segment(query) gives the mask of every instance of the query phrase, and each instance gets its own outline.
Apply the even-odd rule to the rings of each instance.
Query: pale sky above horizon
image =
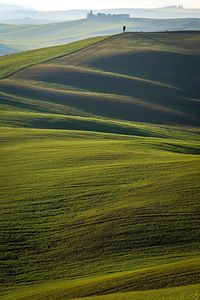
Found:
[[[182,5],[186,8],[200,8],[200,0],[72,0],[43,0],[0,0],[0,3],[9,4],[13,4],[31,8],[43,10],[57,10],[80,9],[93,9],[114,8],[152,8],[163,7],[171,5]]]

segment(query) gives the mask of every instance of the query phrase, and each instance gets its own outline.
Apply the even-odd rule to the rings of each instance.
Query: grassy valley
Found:
[[[0,299],[10,300],[69,299],[113,300],[126,299],[145,300],[160,299],[198,299],[200,294],[199,225],[199,166],[200,141],[199,134],[199,57],[200,34],[196,32],[169,33],[129,33],[84,40],[70,44],[11,55],[0,61],[1,70],[0,93],[1,185],[1,274],[2,290]]]

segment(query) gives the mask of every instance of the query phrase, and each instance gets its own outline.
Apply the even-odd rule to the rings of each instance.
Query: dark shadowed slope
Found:
[[[181,109],[177,108],[178,103],[180,107],[180,100],[171,106],[166,103],[161,102],[155,103],[149,101],[144,98],[139,98],[113,93],[105,91],[96,93],[96,92],[65,90],[60,90],[55,87],[39,87],[34,84],[29,84],[29,82],[23,82],[12,80],[7,80],[0,83],[1,91],[10,95],[49,102],[58,104],[70,109],[71,110],[79,111],[79,115],[84,115],[100,117],[104,117],[116,119],[143,122],[166,124],[177,124],[193,125],[198,124],[197,113],[198,113],[195,109],[199,103],[191,100],[184,100]],[[107,80],[107,84],[112,83],[114,89],[115,83],[120,88],[130,87],[130,80],[126,81],[123,85],[123,80],[110,78],[112,80]],[[82,79],[80,72],[73,77],[73,72],[69,73],[70,81],[74,79],[74,82]],[[83,78],[85,78],[89,84],[89,78],[91,78],[91,84],[95,81],[95,77],[90,77],[86,79],[87,74],[84,74]],[[101,76],[97,79],[100,84],[106,83],[106,78],[102,80]],[[53,68],[47,68],[53,76],[57,75]],[[145,84],[141,86],[141,94],[145,86]],[[64,77],[62,73],[62,78],[66,78],[67,75],[65,71]],[[162,88],[160,93],[164,92]],[[187,111],[187,106],[190,109]],[[148,88],[146,90],[147,93]]]

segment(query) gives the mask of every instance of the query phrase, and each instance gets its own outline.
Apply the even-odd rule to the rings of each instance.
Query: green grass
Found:
[[[79,41],[64,45],[40,49],[32,51],[28,51],[20,54],[15,54],[0,58],[0,79],[7,77],[12,74],[28,66],[37,64],[46,61],[48,61],[56,57],[62,56],[64,55],[68,55],[81,50],[82,49],[98,42],[108,37],[93,37],[95,38],[84,39],[86,40]]]
[[[6,168],[6,173],[1,179],[1,197],[4,241],[3,248],[3,269],[1,273],[4,286],[14,286],[19,284],[37,283],[52,279],[78,277],[119,271],[156,265],[197,256],[199,240],[198,222],[199,191],[198,176],[199,160],[195,149],[199,143],[176,140],[165,140],[157,138],[146,138],[86,132],[25,129],[4,129],[1,134],[1,169]],[[179,153],[179,147],[184,148],[184,153]],[[191,154],[191,146],[194,150]]]
[[[167,300],[175,300],[173,299],[180,300],[197,300],[199,299],[200,289],[200,284],[195,284],[197,285],[192,285],[172,288],[168,288],[156,290],[143,291],[119,293],[103,296],[98,296],[84,297],[85,300]],[[9,300],[12,300],[19,299],[19,297],[23,297],[22,294],[13,293],[9,295]],[[59,299],[62,299],[62,295],[63,294],[59,294]],[[52,293],[53,298],[47,298],[50,299],[55,299],[55,294],[54,296]],[[75,300],[79,300],[84,298],[75,298]],[[23,292],[26,294],[27,292],[28,291]]]
[[[91,299],[107,299],[106,297],[113,299],[121,298],[124,295],[130,296],[139,295],[140,297],[145,295],[144,290],[147,290],[146,294],[151,298],[152,289],[160,290],[164,287],[172,287],[181,285],[186,286],[193,280],[193,283],[199,282],[198,275],[198,271],[199,260],[189,260],[189,261],[174,264],[164,265],[160,267],[148,268],[134,271],[119,273],[103,276],[99,276],[91,278],[86,278],[81,280],[61,281],[50,282],[34,287],[22,287],[21,289],[13,291],[4,296],[4,299],[15,300],[50,299],[75,299],[78,297],[84,298],[88,296],[92,296],[96,295],[95,297],[91,297]],[[199,285],[195,285],[190,293],[194,295],[194,289],[195,291],[195,295],[198,290]],[[127,291],[144,291],[141,293],[136,293],[136,292],[128,294]],[[167,292],[162,290],[158,294],[163,295]],[[188,292],[188,286],[184,289]],[[172,290],[171,289],[167,289],[168,293]],[[176,287],[175,291],[180,292]],[[98,295],[103,295],[107,295],[101,297]],[[108,294],[114,294],[109,296]],[[183,291],[181,291],[183,296]]]
[[[88,297],[92,299],[131,299],[173,299],[171,295],[177,295],[177,299],[189,299],[195,296],[199,287],[199,198],[200,194],[199,183],[200,151],[198,111],[199,107],[198,70],[198,34],[189,33],[143,34],[131,34],[127,33],[102,40],[89,40],[76,44],[63,46],[62,53],[60,47],[34,51],[7,57],[2,74],[15,74],[0,81],[0,140],[1,144],[0,159],[1,174],[0,181],[1,208],[0,212],[1,226],[0,269],[2,288],[1,299],[7,300],[72,299]],[[30,60],[29,53],[37,59],[37,51],[41,53],[42,64]],[[65,51],[74,51],[71,55],[64,55]],[[26,64],[22,68],[21,57]],[[51,56],[56,58],[47,63]],[[157,68],[151,68],[158,61]]]
[[[4,127],[16,127],[50,129],[74,130],[78,130],[96,132],[112,133],[130,135],[146,137],[155,137],[171,139],[173,138],[183,140],[187,140],[191,145],[193,141],[199,141],[199,129],[169,126],[161,126],[144,123],[129,122],[105,119],[101,118],[76,116],[77,115],[66,115],[54,113],[41,112],[25,111],[21,111],[19,106],[18,110],[16,107],[15,111],[7,109],[8,110],[1,110],[0,121],[0,125]],[[40,103],[36,106],[39,108]],[[48,109],[48,106],[44,108]],[[71,110],[71,114],[74,112]],[[36,101],[35,105],[38,103]]]
[[[121,293],[113,295],[109,295],[96,297],[83,298],[86,300],[167,300],[175,300],[173,299],[180,300],[198,300],[200,295],[200,285],[188,285],[190,286],[164,289],[143,292]]]

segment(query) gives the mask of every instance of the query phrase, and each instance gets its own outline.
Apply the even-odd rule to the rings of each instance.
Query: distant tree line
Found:
[[[109,14],[101,13],[93,14],[93,12],[91,11],[87,14],[87,18],[90,19],[107,20],[111,20],[116,19],[125,20],[130,18],[130,15],[128,14]]]

